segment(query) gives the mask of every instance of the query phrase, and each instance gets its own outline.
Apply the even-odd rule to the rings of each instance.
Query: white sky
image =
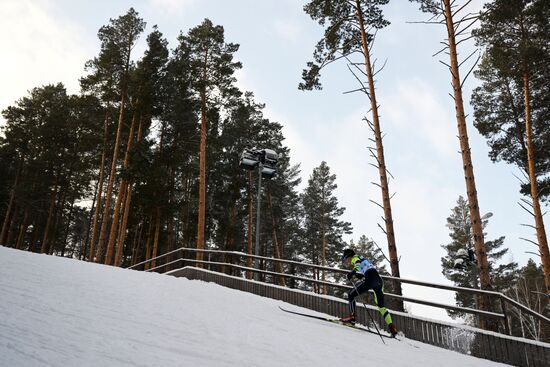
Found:
[[[13,367],[110,366],[162,367],[179,366],[222,367],[230,366],[257,367],[301,366],[332,367],[341,365],[360,344],[362,353],[368,352],[368,360],[372,365],[410,367],[422,366],[493,367],[506,365],[477,358],[403,338],[399,341],[386,338],[384,345],[378,336],[339,325],[285,313],[279,310],[279,306],[303,312],[313,312],[274,300],[204,282],[150,273],[140,272],[0,247],[0,352],[0,365]]]
[[[324,31],[302,11],[305,0],[143,0],[139,1],[10,0],[0,0],[0,42],[4,50],[0,63],[0,109],[6,108],[33,88],[49,83],[63,82],[71,93],[78,93],[78,78],[84,74],[84,63],[99,52],[98,29],[133,6],[147,22],[147,34],[155,23],[174,48],[179,30],[186,32],[207,17],[225,28],[226,41],[241,44],[235,58],[244,64],[237,76],[242,89],[253,91],[258,101],[266,104],[265,114],[271,119],[282,123],[293,163],[301,163],[304,184],[314,168],[324,159],[337,176],[339,203],[347,209],[343,219],[352,222],[355,241],[363,234],[375,239],[384,250],[387,241],[377,226],[381,221],[382,211],[368,200],[380,201],[380,190],[370,182],[377,182],[377,173],[368,152],[370,130],[361,120],[368,110],[368,102],[363,95],[342,93],[358,87],[344,63],[335,63],[322,72],[323,91],[301,92],[297,88],[305,63],[311,59],[314,46]],[[390,191],[397,193],[392,201],[398,254],[401,258],[401,276],[440,283],[448,283],[441,274],[440,259],[445,253],[439,246],[449,242],[446,220],[459,195],[466,196],[453,103],[448,94],[451,90],[449,72],[431,55],[439,50],[445,30],[438,26],[405,23],[426,19],[414,3],[393,0],[385,9],[386,18],[393,23],[379,33],[374,53],[379,65],[388,60],[386,67],[378,76],[377,88],[388,169],[396,179],[390,182]],[[531,255],[524,252],[538,250],[518,237],[535,239],[534,230],[520,224],[532,224],[532,218],[518,206],[520,185],[514,175],[522,176],[515,167],[502,163],[492,164],[487,155],[487,144],[467,118],[481,214],[494,212],[487,228],[487,241],[504,235],[513,259],[523,265]],[[452,293],[405,289],[409,296],[426,296],[435,301],[453,304]],[[446,317],[442,311],[427,311],[420,306],[412,306],[413,310],[434,317]],[[471,77],[464,90],[467,102],[476,79]],[[143,53],[145,33],[135,51],[136,58]],[[474,0],[474,6],[479,8],[484,1]]]

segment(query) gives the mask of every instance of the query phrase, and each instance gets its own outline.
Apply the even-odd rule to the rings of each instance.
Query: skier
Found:
[[[355,298],[361,294],[366,293],[371,288],[374,292],[374,299],[379,311],[387,325],[392,336],[397,335],[397,329],[393,323],[392,318],[389,312],[384,306],[384,301],[383,282],[374,266],[365,257],[357,255],[354,250],[348,248],[344,250],[342,258],[343,264],[347,267],[353,266],[353,268],[347,275],[348,280],[353,283],[353,276],[357,277],[362,282],[355,284],[353,289],[348,292],[348,297],[350,313],[349,315],[340,319],[342,322],[354,324],[355,320],[356,303]]]

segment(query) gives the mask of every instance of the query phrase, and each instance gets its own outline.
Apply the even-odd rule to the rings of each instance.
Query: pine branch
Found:
[[[522,198],[520,200],[524,202],[524,203],[528,205],[532,208],[533,208],[533,203],[526,199]]]
[[[481,57],[481,54],[478,54],[478,58],[477,59],[466,75],[463,79],[460,85],[461,89],[463,87],[463,83],[464,84],[468,77],[477,65],[478,64]]]
[[[478,52],[478,50],[474,50],[473,52],[466,57],[463,61],[459,63],[458,68],[459,68],[466,62],[477,52]]]
[[[408,24],[435,24],[440,25],[445,24],[444,20],[440,20],[442,21],[411,21],[405,22]]]
[[[520,239],[530,243],[533,244],[538,247],[539,246],[538,243],[537,243],[534,241],[527,239],[523,237],[519,237]]]
[[[373,200],[369,199],[369,201],[380,207],[382,210],[384,209],[383,206]]]
[[[373,239],[372,242],[372,243],[377,247],[384,257],[388,262],[389,263],[391,264],[391,262],[388,257],[387,257],[383,251],[377,244]]]
[[[362,92],[368,95],[368,91],[364,88],[359,88],[357,89],[356,89],[348,91],[342,92],[342,94],[349,94],[357,92]]]
[[[438,60],[439,62],[446,66],[450,69],[451,69],[451,66],[445,62],[441,60]]]
[[[520,206],[521,207],[530,214],[534,217],[534,213],[526,208],[520,203],[518,203]]]
[[[512,174],[517,180],[518,178],[518,181],[523,185],[527,183],[513,173]]]
[[[462,29],[457,33],[455,34],[455,38],[456,38],[460,37],[462,33],[463,33],[478,21],[478,18],[475,18],[475,19]],[[458,45],[462,40],[456,43]],[[471,35],[470,37],[467,38],[471,38]]]
[[[388,59],[387,58],[384,62],[384,63],[380,69],[374,72],[373,77],[373,78],[380,72],[384,69],[387,63]]]
[[[541,255],[530,251],[525,251],[525,253],[536,255],[536,256],[541,257]]]
[[[448,45],[447,45],[440,50],[431,56],[434,57],[447,50],[448,49]]]
[[[471,0],[469,0],[457,10],[453,12],[452,11],[451,17],[453,17],[453,18],[461,11],[466,7],[473,1]],[[454,1],[453,2],[454,4]],[[452,7],[452,4],[451,5]]]
[[[474,36],[470,34],[471,35],[460,40],[456,43],[456,47],[457,46],[461,43],[466,41],[472,38],[474,38]]]
[[[378,223],[377,224],[377,225],[382,231],[386,236],[387,234],[387,233],[385,229]],[[385,219],[384,220],[385,222]]]

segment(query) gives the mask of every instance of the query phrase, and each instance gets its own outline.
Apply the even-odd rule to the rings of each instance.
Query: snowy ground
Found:
[[[207,283],[151,273],[138,272],[0,247],[0,367],[33,366],[236,366],[299,366],[332,367],[344,365],[397,366],[440,366],[481,367],[503,365],[407,340],[387,340],[386,345],[375,335],[282,312],[278,309],[279,304],[294,311],[300,308],[277,301]]]

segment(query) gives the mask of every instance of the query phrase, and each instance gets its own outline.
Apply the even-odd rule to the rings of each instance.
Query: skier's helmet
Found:
[[[355,251],[352,249],[348,248],[344,250],[342,257],[342,261],[343,263],[346,259],[355,255]]]

